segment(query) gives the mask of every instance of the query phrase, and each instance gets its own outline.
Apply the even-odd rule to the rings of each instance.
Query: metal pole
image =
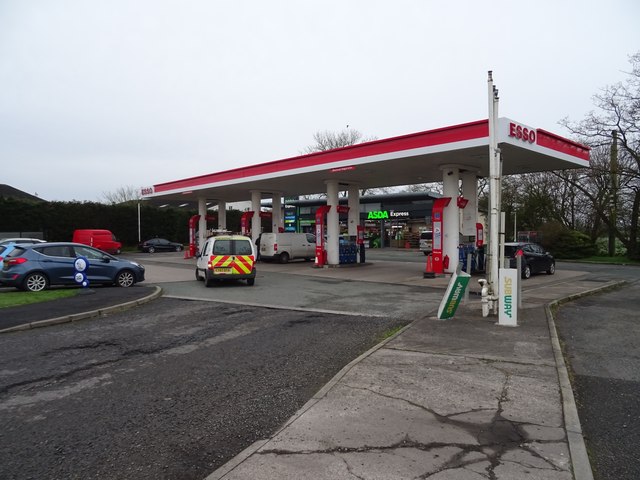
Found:
[[[500,223],[499,219],[500,205],[500,162],[496,136],[498,95],[498,90],[493,86],[492,72],[488,71],[488,96],[489,118],[488,122],[489,130],[489,174],[490,178],[489,187],[490,191],[489,202],[489,240],[488,265],[489,289],[491,294],[497,297],[498,291],[498,250]]]
[[[499,234],[500,235],[499,256],[500,260],[499,265],[500,263],[500,268],[508,268],[505,264],[505,256],[504,252],[505,252],[504,244],[505,236],[506,236],[505,231],[506,219],[505,212],[501,212],[500,216],[501,222],[501,226]]]
[[[522,307],[522,255],[516,255],[517,281],[517,291],[518,303],[517,305],[520,310]]]
[[[141,243],[141,212],[140,201],[138,201],[137,206],[138,226],[138,242]]]

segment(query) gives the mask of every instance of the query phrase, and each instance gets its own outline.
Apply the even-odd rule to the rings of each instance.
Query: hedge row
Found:
[[[0,197],[0,232],[42,232],[45,240],[52,241],[71,241],[74,229],[87,228],[109,229],[126,246],[133,246],[138,244],[138,206],[136,202],[116,205],[109,205],[93,202],[36,202]],[[158,208],[147,205],[140,205],[140,231],[143,240],[157,236],[187,244],[189,239],[188,226],[189,219],[198,212],[174,208]],[[239,231],[241,211],[229,210],[227,214],[227,228],[232,231]],[[215,223],[210,227],[217,227]]]

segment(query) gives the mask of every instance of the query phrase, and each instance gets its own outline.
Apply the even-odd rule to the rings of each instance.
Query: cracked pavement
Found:
[[[454,321],[445,322],[427,318],[417,321],[400,335],[356,363],[312,400],[271,439],[259,442],[207,479],[267,479],[462,479],[573,479],[569,449],[563,421],[562,402],[544,309],[537,307],[521,311],[521,325],[517,328],[506,328],[493,325],[494,320],[479,318],[473,308],[464,308]]]

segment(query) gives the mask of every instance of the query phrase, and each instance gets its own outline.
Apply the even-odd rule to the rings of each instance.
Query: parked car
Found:
[[[544,272],[550,275],[555,274],[555,260],[553,256],[539,245],[535,243],[527,242],[514,242],[512,243],[505,243],[505,257],[509,258],[510,268],[516,268],[517,264],[517,256],[522,254],[522,268],[521,277],[526,280],[533,274]]]
[[[17,243],[11,242],[4,244],[0,244],[0,262],[2,262],[5,256],[6,256],[15,248],[16,244]]]
[[[256,257],[256,248],[250,237],[239,235],[218,235],[207,239],[197,255],[195,275],[198,281],[204,280],[207,287],[212,286],[214,281],[221,280],[237,280],[244,279],[250,287],[254,285],[256,273],[255,261]]]
[[[282,263],[287,263],[289,260],[302,258],[306,260],[311,260],[315,258],[316,252],[316,240],[315,235],[308,233],[280,232],[282,233],[262,233],[260,237],[260,259],[268,261],[271,260],[276,260]]]
[[[419,248],[425,255],[429,255],[432,251],[433,245],[433,231],[429,230],[428,231],[424,231],[420,233],[419,242]]]
[[[17,238],[5,238],[0,240],[0,245],[5,245],[10,243],[21,244],[45,243],[45,240],[34,238],[15,237]]]
[[[182,251],[184,247],[181,243],[172,242],[166,239],[162,238],[154,238],[138,244],[138,250],[144,252],[153,253],[157,251]]]
[[[81,243],[112,254],[120,254],[122,245],[111,231],[103,229],[78,229],[74,231],[72,241],[76,243]]]
[[[27,245],[18,245],[4,258],[0,275],[0,283],[6,286],[12,286],[23,290],[35,292],[43,290],[53,285],[76,285],[78,280],[76,276],[76,262],[79,257],[83,257],[88,265],[84,273],[89,284],[97,284],[116,285],[120,287],[130,287],[136,283],[144,281],[145,271],[144,267],[138,263],[117,258],[103,251],[85,245],[69,242],[52,242]]]

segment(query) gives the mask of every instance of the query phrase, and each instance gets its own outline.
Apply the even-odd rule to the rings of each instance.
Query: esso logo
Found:
[[[530,143],[534,143],[536,139],[536,134],[535,130],[510,122],[509,125],[509,136]]]
[[[143,187],[141,190],[141,194],[144,195],[149,195],[154,193],[153,187]]]

